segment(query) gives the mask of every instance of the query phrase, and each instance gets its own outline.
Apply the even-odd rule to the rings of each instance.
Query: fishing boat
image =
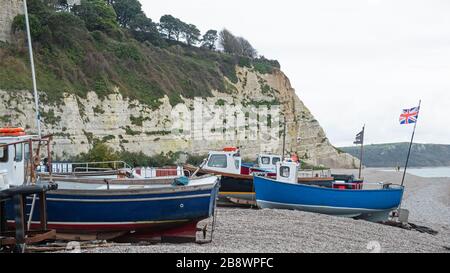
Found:
[[[292,162],[279,162],[277,168],[277,175],[276,179],[255,175],[254,182],[257,204],[259,208],[299,210],[338,216],[359,218],[375,222],[380,222],[387,221],[391,212],[399,207],[402,199],[404,188],[399,185],[385,184],[379,183],[380,189],[344,189],[332,187],[332,188],[301,184],[297,180],[297,171],[298,165]]]
[[[54,179],[58,184],[58,190],[51,192],[47,194],[47,207],[48,227],[57,231],[57,238],[64,239],[89,240],[160,240],[195,241],[197,229],[197,223],[212,216],[215,208],[215,202],[219,186],[217,177],[210,176],[190,180],[185,184],[179,183],[176,179],[156,179],[144,181],[121,180],[81,179],[59,178]],[[39,213],[35,213],[32,218],[31,224],[32,228],[40,218]],[[28,199],[26,203],[31,204],[32,200]]]
[[[140,240],[175,241],[179,242],[195,241],[198,222],[211,217],[214,213],[219,186],[219,176],[205,176],[191,179],[181,176],[159,177],[149,179],[129,177],[123,170],[116,173],[95,172],[89,171],[88,175],[76,174],[52,175],[50,167],[48,173],[36,173],[38,183],[57,183],[58,189],[47,193],[47,201],[44,205],[48,222],[47,227],[56,231],[56,238],[66,240],[108,240],[127,241]],[[36,168],[17,161],[19,150],[23,158],[30,158],[25,152],[31,148],[17,145],[4,148],[8,154],[14,152],[16,156],[7,156],[0,164],[0,170],[7,170],[9,180],[21,181],[26,180],[27,173]],[[26,214],[29,215],[28,224],[31,229],[39,224],[41,203],[39,197],[28,197],[26,201]],[[6,202],[6,213],[9,226],[13,226],[15,223],[13,215],[15,205],[11,202]],[[20,140],[24,142],[31,140],[33,136],[22,135],[13,140],[9,138],[0,137],[0,144]],[[51,154],[49,148],[47,158],[51,163]]]
[[[257,206],[253,182],[253,175],[256,174],[270,177],[276,175],[271,168],[262,168],[258,166],[243,166],[239,148],[235,147],[227,147],[220,151],[210,151],[207,159],[198,167],[190,165],[185,165],[183,169],[187,171],[192,175],[221,175],[219,198],[219,205]],[[308,176],[296,177],[299,183],[324,185],[331,186],[334,178],[329,176],[316,175],[318,176]],[[271,158],[277,157],[272,155]]]
[[[233,147],[227,147],[220,151],[213,151],[209,152],[208,158],[202,163],[200,167],[196,167],[191,165],[185,165],[184,169],[193,174],[201,176],[204,175],[220,175],[221,177],[220,183],[219,200],[219,205],[240,205],[247,206],[256,205],[255,194],[253,188],[253,176],[249,174],[244,174],[241,172],[242,168],[242,160],[240,155],[239,148]]]

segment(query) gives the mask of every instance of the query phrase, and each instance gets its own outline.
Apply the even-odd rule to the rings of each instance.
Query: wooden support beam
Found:
[[[40,215],[40,221],[41,229],[43,230],[47,230],[47,209],[46,194],[45,192],[41,192],[39,195]]]
[[[15,219],[15,224],[16,250],[20,252],[23,248],[25,243],[25,231],[26,227],[24,213],[24,196],[21,194],[16,194],[13,198],[14,203]]]
[[[6,205],[5,201],[0,201],[0,234],[3,233],[7,231],[7,227],[6,222],[7,224],[6,213]]]

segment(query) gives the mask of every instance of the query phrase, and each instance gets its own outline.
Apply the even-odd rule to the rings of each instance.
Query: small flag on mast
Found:
[[[362,131],[361,132],[357,134],[355,139],[354,144],[363,144],[364,140],[364,130]]]
[[[404,125],[416,123],[417,121],[420,109],[420,106],[409,109],[404,109],[401,115],[399,120],[401,125]]]

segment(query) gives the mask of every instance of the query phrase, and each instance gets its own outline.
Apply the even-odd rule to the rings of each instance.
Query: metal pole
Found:
[[[284,117],[284,122],[283,137],[282,153],[282,161],[284,161],[285,156],[285,152],[286,136],[286,117]]]
[[[362,172],[363,156],[364,143],[365,133],[365,125],[363,126],[362,135],[361,147],[360,154],[360,160],[359,175],[359,179],[361,179]]]
[[[35,104],[36,114],[36,124],[38,131],[39,138],[41,138],[41,126],[40,122],[39,105],[39,99],[37,89],[35,70],[34,62],[32,45],[30,29],[28,13],[27,8],[27,1],[23,0],[24,6],[24,11],[26,26],[28,44],[30,61],[32,76],[33,88]]]
[[[407,156],[407,160],[406,161],[403,175],[401,185],[402,187],[404,184],[404,182],[408,165],[411,152],[411,150],[415,134],[417,123],[418,121],[418,117],[415,123],[411,139]],[[419,115],[420,113],[421,99],[419,102]]]

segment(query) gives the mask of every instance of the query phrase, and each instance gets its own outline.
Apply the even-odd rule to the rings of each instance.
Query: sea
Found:
[[[421,177],[429,178],[442,177],[450,177],[450,167],[424,167],[422,168],[409,168],[407,169],[407,173]],[[395,171],[393,170],[383,170],[386,171]]]

